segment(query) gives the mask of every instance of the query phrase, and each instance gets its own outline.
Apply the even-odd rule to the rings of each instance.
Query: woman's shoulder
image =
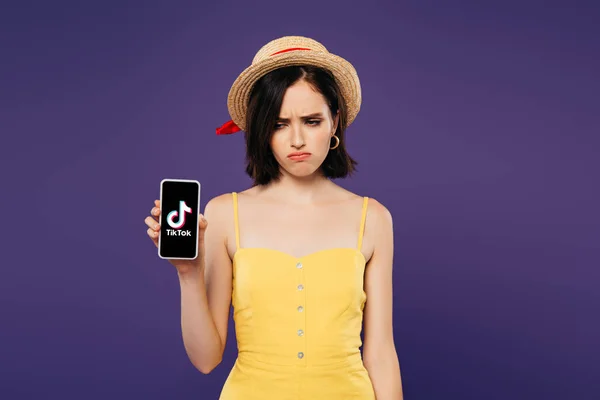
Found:
[[[233,207],[235,206],[234,201],[234,195],[238,197],[243,197],[247,195],[252,195],[254,192],[254,188],[250,188],[238,192],[238,191],[227,192],[219,194],[210,199],[206,204],[205,209],[205,213],[208,212],[216,214],[226,213],[227,215],[231,214]]]
[[[376,219],[380,220],[382,219],[384,220],[391,219],[391,214],[387,207],[381,202],[376,198],[367,194],[361,194],[350,191],[344,188],[349,199],[358,202],[367,202],[367,218],[371,220]]]
[[[228,192],[217,195],[209,200],[205,207],[205,213],[209,212],[216,214],[220,214],[224,213],[229,215],[234,206],[234,194],[244,197],[253,197],[258,194],[256,186],[236,192]],[[376,198],[368,195],[351,191],[342,187],[338,187],[338,191],[337,201],[346,202],[362,202],[367,199],[368,209],[368,213],[381,218],[389,218],[390,212],[386,206]]]
[[[231,204],[232,199],[233,195],[234,192],[228,192],[220,194],[219,194],[215,196],[208,201],[206,205],[207,207],[211,206],[212,207],[221,207],[228,203]]]
[[[215,219],[229,218],[230,214],[232,215],[233,203],[233,195],[232,191],[227,193],[223,193],[215,196],[208,201],[205,206],[204,213],[205,217]]]
[[[384,223],[391,223],[392,217],[390,210],[386,206],[376,199],[369,197],[368,204],[368,208],[367,215],[371,220],[374,219]]]
[[[355,212],[356,208],[362,206],[364,207],[366,202],[366,218],[370,223],[371,226],[375,225],[384,226],[388,225],[392,223],[392,217],[390,212],[386,206],[376,198],[367,194],[354,192],[338,185],[336,185],[337,194],[335,197],[339,199],[335,203],[347,205],[349,212]]]
[[[342,193],[342,197],[344,197],[348,200],[363,201],[367,200],[368,206],[369,211],[373,210],[375,212],[379,213],[383,212],[386,213],[387,209],[383,204],[374,197],[370,196],[369,194],[357,193],[349,190],[342,187],[339,187],[340,192]]]

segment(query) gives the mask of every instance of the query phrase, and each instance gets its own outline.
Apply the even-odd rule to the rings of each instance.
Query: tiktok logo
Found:
[[[192,214],[192,209],[186,205],[185,201],[179,201],[179,210],[174,210],[170,212],[167,216],[167,222],[169,226],[174,229],[167,229],[165,233],[169,236],[191,236],[191,231],[188,230],[184,231],[179,230],[185,225],[186,219],[186,214]],[[178,222],[173,220],[178,217],[179,217]]]

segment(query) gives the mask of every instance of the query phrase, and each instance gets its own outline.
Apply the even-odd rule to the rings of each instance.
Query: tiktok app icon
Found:
[[[185,226],[187,214],[192,214],[192,209],[186,205],[185,201],[179,201],[179,210],[174,210],[168,213],[167,218],[167,224],[173,229],[166,229],[166,236],[192,236],[192,230],[183,230],[182,228]]]

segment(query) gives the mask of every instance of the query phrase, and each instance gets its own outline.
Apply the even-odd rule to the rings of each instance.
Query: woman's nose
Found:
[[[304,134],[301,127],[300,127],[296,125],[292,127],[291,132],[292,134],[291,139],[291,143],[292,147],[298,148],[302,147],[305,143],[304,142]]]

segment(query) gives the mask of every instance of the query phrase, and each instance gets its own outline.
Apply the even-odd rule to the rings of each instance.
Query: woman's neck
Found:
[[[321,174],[316,174],[306,177],[296,177],[283,173],[279,180],[273,182],[259,189],[260,193],[275,200],[282,201],[299,205],[309,205],[323,200],[330,197],[331,191],[337,186]]]

